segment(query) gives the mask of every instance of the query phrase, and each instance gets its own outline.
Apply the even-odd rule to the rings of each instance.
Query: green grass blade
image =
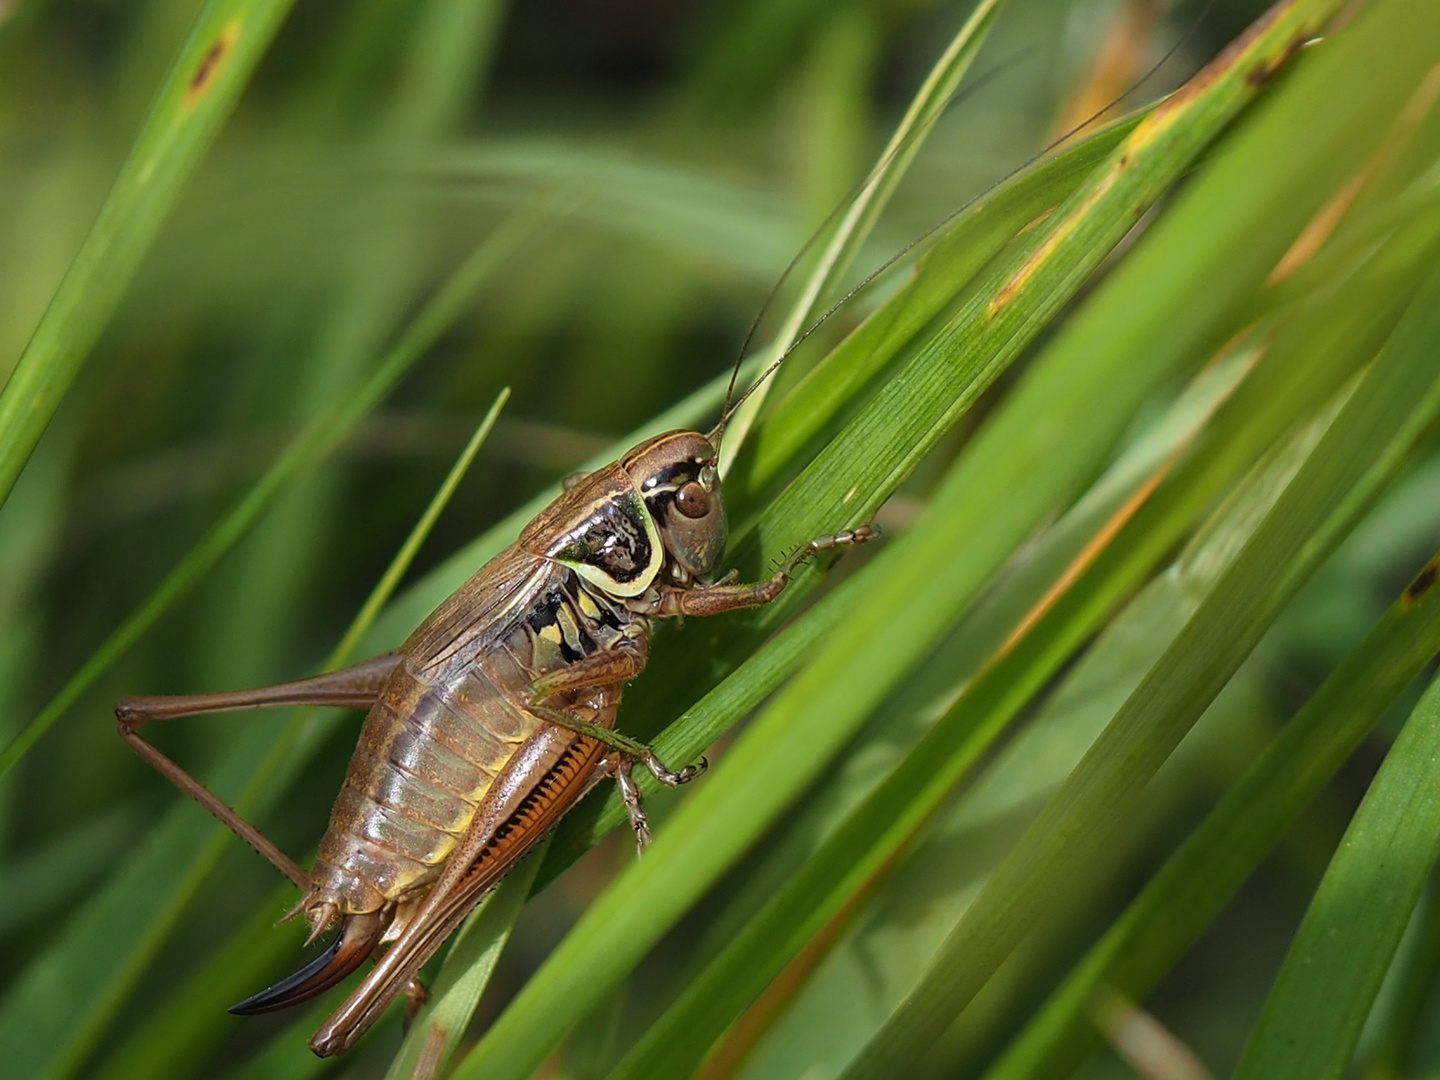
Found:
[[[843,1075],[850,1078],[890,1075],[897,1061],[927,1050],[1027,933],[1055,916],[1063,882],[1078,880],[1135,804],[1145,785],[1270,625],[1280,609],[1391,476],[1440,405],[1440,386],[1426,357],[1440,341],[1440,277],[1423,289],[1388,345],[1238,559],[1123,707],[1056,797],[994,874],[939,950],[924,977]]]
[[[1393,982],[1382,988],[1371,1053],[1367,1054],[1362,1071],[1365,1080],[1398,1080],[1414,1072],[1411,1063],[1419,1038],[1426,1030],[1426,1009],[1431,991],[1440,975],[1440,904],[1433,885],[1422,895],[1413,924],[1413,929],[1402,942]]]
[[[498,396],[449,472],[404,544],[370,595],[328,662],[331,667],[343,665],[353,656],[359,643],[369,631],[384,606],[389,603],[397,586],[473,461],[475,455],[488,437],[501,410],[510,397],[510,390],[506,387]]]
[[[876,164],[834,228],[819,259],[775,339],[764,353],[767,367],[787,351],[818,313],[819,302],[834,290],[865,241],[918,152],[935,120],[940,116],[979,51],[1004,6],[1006,0],[981,0],[929,73]],[[729,418],[721,454],[720,473],[726,475],[757,417],[773,380],[766,380]]]
[[[441,1076],[460,1041],[518,917],[551,841],[548,836],[491,892],[465,922],[451,946],[442,974],[431,992],[431,1001],[418,1017],[386,1075],[386,1080],[411,1080],[422,1057],[427,1069],[423,1076]]]
[[[110,882],[83,907],[56,943],[9,988],[0,1006],[0,1048],[20,1076],[68,1076],[114,1014],[126,989],[139,977],[175,922],[233,837],[189,805],[177,806],[149,834]],[[454,319],[507,254],[532,233],[537,219],[525,214],[482,245],[423,308],[365,385],[339,408],[310,425],[231,512],[186,556],[149,600],[108,639],[7,752],[11,764],[99,674],[242,535],[292,476],[331,448],[380,401]],[[259,803],[261,789],[274,793],[277,778],[295,772],[321,738],[324,726],[311,723],[283,734],[270,717],[255,721],[232,758],[205,780],[212,789],[228,794],[243,814]],[[67,1001],[67,1009],[55,1008],[57,998]]]
[[[981,0],[928,74],[859,193],[846,210],[825,251],[797,311],[809,318],[828,289],[832,291],[863,245],[922,147],[931,127],[946,110],[1008,0]],[[780,337],[787,340],[804,328],[798,320]]]
[[[0,504],[4,500],[83,363],[103,331],[186,180],[223,125],[290,8],[292,0],[210,0],[200,12],[96,220],[0,395]]]
[[[471,301],[478,289],[505,259],[533,236],[538,222],[523,212],[490,238],[450,277],[406,330],[367,382],[337,409],[314,420],[301,431],[240,502],[231,509],[172,570],[141,607],[116,628],[43,709],[0,754],[0,777],[13,767],[95,681],[244,536],[292,479],[329,456],[363,418],[377,407]]]
[[[1022,228],[1065,200],[1133,128],[1138,118],[1096,134],[1016,177],[959,216],[898,292],[812,370],[774,409],[757,431],[746,454],[738,458],[739,477],[749,490],[764,489],[857,393],[927,325]]]
[[[1301,1078],[1319,1080],[1346,1076],[1365,1020],[1440,849],[1440,699],[1440,681],[1436,679],[1417,705],[1363,799],[1312,901],[1234,1075],[1237,1080]]]
[[[1066,1076],[1098,1042],[1089,1017],[1090,1002],[1102,986],[1113,986],[1132,996],[1143,996],[1172,965],[1284,833],[1300,811],[1331,778],[1389,706],[1440,648],[1440,602],[1424,584],[1434,578],[1434,560],[1329,678],[1200,827],[1173,856],[1051,998],[1000,1061],[986,1075],[986,1080],[1016,1080]]]

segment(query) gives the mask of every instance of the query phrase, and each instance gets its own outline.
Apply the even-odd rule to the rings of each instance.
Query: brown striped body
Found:
[[[461,648],[427,666],[408,645],[366,719],[313,870],[305,907],[330,902],[341,915],[379,911],[391,904],[400,907],[433,882],[483,805],[502,820],[512,815],[531,786],[554,769],[566,751],[592,749],[593,741],[546,723],[526,710],[530,691],[540,677],[561,670],[575,659],[618,647],[642,647],[649,620],[588,591],[573,570],[525,552],[517,544],[485,568],[462,592],[503,588],[514,580],[510,571],[529,563],[531,574],[504,618]],[[555,706],[589,722],[612,728],[619,699],[618,686],[562,695]],[[420,643],[433,632],[428,620],[411,639]]]

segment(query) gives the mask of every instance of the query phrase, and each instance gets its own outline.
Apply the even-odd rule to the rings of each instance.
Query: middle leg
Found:
[[[608,728],[585,721],[565,711],[532,704],[526,707],[526,711],[544,721],[591,738],[622,756],[645,765],[655,778],[667,786],[674,787],[690,781],[704,772],[709,765],[703,757],[697,765],[687,766],[678,771],[668,769],[648,745]]]

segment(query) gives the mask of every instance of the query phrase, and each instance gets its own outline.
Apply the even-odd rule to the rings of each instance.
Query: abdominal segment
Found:
[[[508,630],[477,655],[455,655],[445,669],[419,676],[403,661],[389,679],[366,720],[313,871],[304,907],[330,902],[341,915],[378,911],[431,883],[470,826],[478,808],[523,744],[549,726],[522,708],[535,678],[613,644],[621,628],[571,581],[552,579]],[[619,687],[610,694],[579,693],[555,703],[585,720],[610,726]],[[539,774],[518,783],[521,790],[542,780]]]

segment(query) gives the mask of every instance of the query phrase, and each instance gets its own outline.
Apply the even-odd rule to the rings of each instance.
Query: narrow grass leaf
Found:
[[[1017,458],[1007,450],[1000,463],[919,527],[850,580],[867,591],[855,614],[828,639],[813,663],[779,695],[659,836],[647,859],[626,871],[594,905],[458,1070],[457,1077],[520,1077],[533,1069],[569,1026],[598,1001],[656,938],[817,773],[900,675],[929,648],[985,576],[1052,505],[1054,492],[1074,483],[1073,475],[1058,467],[1043,487],[1030,481],[1023,503],[1010,488]],[[817,520],[830,527],[861,518],[891,491],[925,450],[1083,280],[1138,214],[1254,92],[1254,67],[1278,63],[1330,7],[1290,5],[1198,80],[1205,92],[1178,96],[1136,128],[1110,164],[1055,215],[1029,248],[1001,267],[994,294],[982,294],[909,365],[783,495],[762,522],[761,532],[793,539]],[[983,522],[984,548],[956,554],[956,522]],[[1123,403],[1109,386],[1113,408],[1123,415]],[[1067,465],[1084,469],[1084,455],[1074,455]],[[904,624],[894,630],[898,597]]]
[[[341,665],[354,655],[356,647],[368,632],[384,606],[389,603],[396,588],[474,459],[475,455],[488,437],[501,410],[510,397],[510,389],[505,387],[497,397],[402,546],[369,596],[330,659],[330,667]]]
[[[894,191],[918,153],[932,125],[941,114],[978,53],[1006,0],[981,0],[927,76],[878,161],[835,226],[822,253],[778,334],[764,354],[767,365],[778,361],[793,345],[818,313],[818,304],[834,289],[870,233]],[[754,389],[727,421],[719,468],[722,476],[728,473],[762,406],[772,381],[768,380]]]
[[[386,1080],[425,1080],[442,1075],[462,1036],[507,942],[551,841],[548,836],[485,898],[460,929],[448,953],[444,968],[431,993],[431,1000],[412,1027],[386,1075]]]
[[[54,943],[11,985],[0,1005],[0,1047],[18,1076],[68,1077],[103,1032],[128,989],[138,978],[234,836],[189,804],[177,804],[135,849],[103,889],[88,901]],[[6,750],[5,763],[11,765],[91,682],[244,533],[294,474],[329,450],[386,396],[402,376],[457,316],[501,260],[537,226],[537,219],[527,215],[513,221],[479,248],[426,305],[364,386],[337,410],[310,425],[232,511],[181,562],[145,604],[105,642],[23,734]],[[273,798],[287,773],[292,776],[318,743],[324,728],[315,723],[283,729],[271,718],[253,720],[233,756],[205,778],[210,788],[230,797],[241,813],[253,813],[264,790]]]
[[[1346,1076],[1363,1026],[1440,848],[1440,679],[1435,680],[1414,710],[1358,808],[1304,918],[1234,1075],[1236,1080],[1301,1078],[1319,1080]],[[1433,578],[1440,564],[1433,563],[1427,569]]]
[[[928,1048],[1030,930],[1059,914],[1060,883],[1077,878],[1131,810],[1151,777],[1240,664],[1288,600],[1381,489],[1440,406],[1440,388],[1432,365],[1422,360],[1440,339],[1440,277],[1432,277],[1381,355],[1240,556],[1126,703],[1059,793],[994,874],[938,952],[924,977],[844,1074],[849,1080],[890,1074],[896,1063]]]
[[[294,0],[209,0],[199,13],[98,216],[0,395],[0,502],[4,501],[50,420],[130,284],[136,270],[190,174],[224,124]]]

